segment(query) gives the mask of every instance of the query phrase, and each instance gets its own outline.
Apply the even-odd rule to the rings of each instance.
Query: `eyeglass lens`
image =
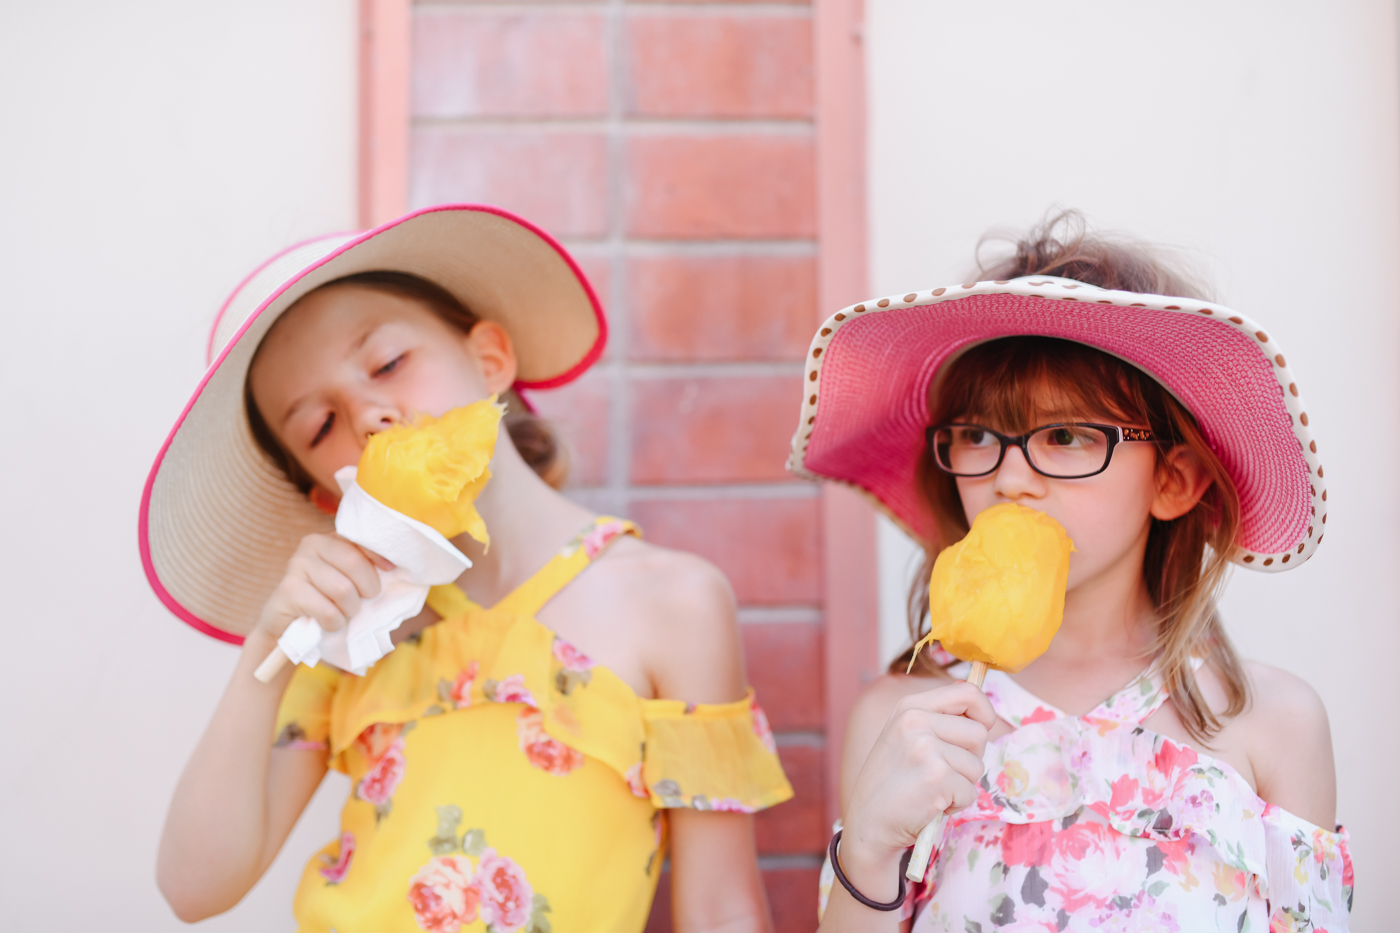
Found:
[[[1097,472],[1105,466],[1111,449],[1110,439],[1103,429],[1080,425],[1060,425],[1037,430],[1027,440],[1025,450],[1032,466],[1044,474],[1057,477],[1076,477]],[[986,474],[996,468],[1002,445],[997,435],[980,426],[952,426],[936,430],[933,441],[933,451],[940,467],[951,473],[967,476]]]

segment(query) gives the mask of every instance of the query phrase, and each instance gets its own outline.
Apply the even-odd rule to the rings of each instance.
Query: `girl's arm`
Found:
[[[287,667],[269,684],[260,683],[252,673],[276,644],[276,639],[257,631],[246,640],[240,660],[211,721],[180,778],[167,817],[158,853],[157,878],[161,891],[180,920],[194,922],[229,910],[250,890],[270,864],[326,773],[326,752],[300,749],[273,749],[272,742],[279,702],[295,668]]]
[[[157,884],[179,918],[191,922],[229,910],[252,888],[272,861],[326,772],[325,751],[272,748],[278,707],[295,668],[284,669],[270,684],[260,683],[252,674],[290,623],[299,616],[309,616],[329,630],[341,629],[358,610],[361,598],[371,598],[380,592],[376,566],[393,566],[334,534],[306,536],[291,560],[286,575],[272,595],[255,630],[246,638],[240,660],[210,723],[179,780],[162,835],[157,862]]]
[[[965,683],[954,682],[918,693],[906,693],[919,679],[886,677],[871,685],[853,711],[843,752],[843,832],[838,854],[842,869],[855,888],[871,900],[888,903],[898,897],[901,857],[926,823],[942,811],[966,807],[977,800],[977,783],[984,771],[982,756],[995,716],[983,692]],[[910,922],[900,923],[897,912],[878,912],[857,902],[839,882],[833,885],[820,929],[826,933],[907,930]]]
[[[652,638],[646,652],[656,691],[660,697],[699,703],[727,703],[745,697],[746,683],[734,596],[726,579],[715,567],[692,555],[656,550],[649,557],[651,579],[664,585],[646,589]],[[711,931],[730,933],[770,933],[772,926],[757,857],[752,815],[734,813],[712,813],[675,809],[667,811],[671,830],[670,848],[674,929],[680,933]]]

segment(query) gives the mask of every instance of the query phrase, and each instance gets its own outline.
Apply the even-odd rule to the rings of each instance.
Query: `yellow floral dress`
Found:
[[[714,706],[639,698],[624,681],[535,620],[536,612],[620,534],[637,532],[629,522],[600,518],[514,592],[490,609],[473,604],[456,586],[434,588],[428,602],[443,620],[405,641],[361,678],[322,666],[298,669],[283,699],[276,728],[278,746],[328,748],[331,767],[348,774],[354,787],[341,816],[341,835],[307,864],[293,909],[301,931],[403,930],[568,933],[575,931],[641,931],[647,917],[666,848],[666,808],[754,812],[791,798],[763,712],[752,697]]]

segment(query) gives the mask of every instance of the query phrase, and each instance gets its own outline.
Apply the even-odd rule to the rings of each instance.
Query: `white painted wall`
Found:
[[[77,3],[10,3],[0,18],[0,315],[5,332],[0,394],[7,402],[0,472],[0,572],[6,607],[0,701],[6,727],[0,781],[0,923],[10,931],[93,927],[141,932],[183,929],[160,898],[153,881],[156,843],[173,785],[234,664],[235,650],[188,629],[160,606],[144,581],[136,546],[136,507],[149,463],[201,372],[208,324],[226,293],[261,259],[292,240],[354,225],[356,4],[348,0],[249,0],[233,4],[89,0]],[[318,798],[268,879],[231,913],[200,927],[211,930],[291,930],[289,904],[302,859],[333,834],[343,787],[329,785]]]
[[[1400,803],[1389,790],[1400,763],[1400,679],[1393,675],[1400,649],[1400,489],[1394,479],[1400,459],[1400,140],[1395,7],[1389,0],[1136,4],[1099,0],[948,2],[944,0],[869,0],[871,263],[874,294],[900,293],[963,281],[978,237],[991,227],[1026,228],[1053,205],[1081,207],[1096,225],[1191,249],[1218,286],[1218,298],[1266,324],[1299,376],[1325,465],[1330,494],[1327,541],[1310,563],[1280,576],[1238,571],[1224,604],[1228,623],[1246,655],[1292,670],[1318,687],[1331,714],[1340,784],[1340,816],[1353,834],[1357,876],[1356,929],[1385,928],[1384,880],[1400,871]],[[899,533],[887,526],[881,533],[886,656],[901,647],[904,560]]]

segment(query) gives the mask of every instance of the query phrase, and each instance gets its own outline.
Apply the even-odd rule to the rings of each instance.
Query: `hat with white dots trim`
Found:
[[[867,492],[883,512],[914,537],[928,543],[936,538],[934,519],[917,495],[916,467],[925,443],[929,388],[945,366],[973,345],[1002,337],[1036,335],[1076,341],[1121,358],[1155,378],[1190,410],[1238,488],[1242,521],[1232,561],[1255,570],[1279,571],[1303,564],[1322,539],[1327,496],[1305,405],[1281,349],[1258,323],[1219,305],[1188,299],[1109,290],[1047,275],[961,285],[879,299],[847,307],[825,321],[809,347],[801,416],[787,467],[801,477],[840,481]]]

